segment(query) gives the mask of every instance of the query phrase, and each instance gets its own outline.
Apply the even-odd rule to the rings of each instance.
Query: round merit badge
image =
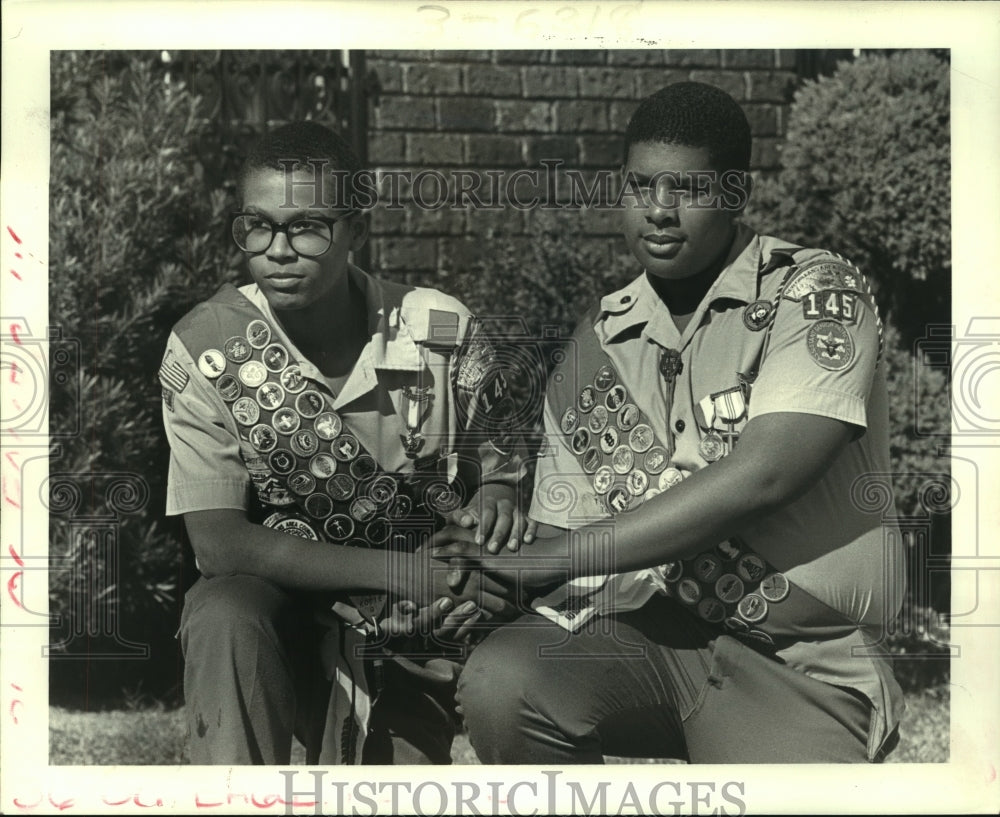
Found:
[[[270,453],[268,459],[268,464],[274,472],[281,475],[285,475],[294,470],[295,464],[295,459],[290,452],[282,449],[278,449]]]
[[[391,502],[386,511],[387,516],[391,519],[397,520],[406,518],[411,512],[413,508],[413,502],[411,498],[404,494],[398,494]]]
[[[757,591],[769,602],[776,603],[785,599],[788,595],[790,591],[790,584],[786,577],[781,573],[773,573],[764,577]]]
[[[673,467],[668,467],[659,475],[658,486],[662,492],[683,481],[683,474],[677,469]]]
[[[236,377],[230,374],[223,374],[216,382],[216,389],[224,401],[229,402],[233,402],[241,395],[242,387]]]
[[[605,454],[610,454],[619,446],[619,432],[613,427],[607,427],[599,437],[599,441],[601,449]]]
[[[766,571],[766,565],[763,559],[757,555],[752,553],[748,553],[741,557],[737,564],[737,572],[741,578],[750,583],[757,583],[764,575]]]
[[[611,457],[612,466],[615,472],[619,474],[625,474],[632,470],[634,463],[634,453],[627,445],[621,445],[612,452]]]
[[[624,386],[617,384],[610,389],[605,398],[605,404],[610,412],[616,412],[627,402],[628,398],[627,392]]]
[[[594,473],[600,466],[603,458],[600,452],[594,446],[586,449],[582,456],[582,466],[585,473],[590,474]]]
[[[337,462],[330,454],[322,452],[313,456],[309,462],[309,471],[319,479],[327,479],[331,477],[336,473],[337,467]]]
[[[265,348],[262,354],[263,361],[268,370],[277,373],[286,367],[288,363],[288,354],[287,350],[282,344],[274,343]]]
[[[377,511],[377,507],[375,503],[367,497],[358,497],[350,504],[349,511],[351,518],[359,522],[364,522],[373,518]]]
[[[214,349],[209,349],[199,356],[197,365],[202,374],[209,379],[214,379],[220,376],[224,372],[226,365],[226,359],[221,351]]]
[[[331,540],[337,542],[344,541],[350,537],[354,531],[354,522],[350,517],[344,514],[334,514],[325,521],[324,526],[324,531]]]
[[[348,462],[354,459],[358,455],[360,448],[360,444],[356,438],[349,434],[343,434],[332,442],[330,447],[333,454],[337,459],[343,462]]]
[[[728,604],[735,603],[743,596],[745,588],[742,580],[734,574],[729,573],[723,575],[716,581],[714,589],[717,597],[722,601]]]
[[[593,386],[587,386],[580,390],[578,398],[578,406],[581,412],[586,413],[592,410],[596,402],[595,390]]]
[[[247,327],[246,334],[249,344],[256,349],[261,349],[270,342],[271,334],[270,327],[263,321],[258,319],[250,322]]]
[[[640,453],[647,451],[652,446],[654,439],[654,434],[652,429],[648,424],[642,423],[634,427],[629,433],[629,445],[635,452]]]
[[[311,431],[307,429],[300,429],[291,436],[290,443],[291,450],[301,457],[308,457],[317,452],[319,445],[319,441],[316,435]]]
[[[380,545],[386,542],[389,538],[392,532],[392,527],[388,520],[384,518],[377,518],[367,524],[365,531],[365,537],[372,545]]]
[[[373,457],[367,454],[362,454],[350,463],[349,470],[352,476],[359,481],[363,480],[375,474],[379,468]]]
[[[316,418],[314,424],[314,430],[318,437],[327,441],[332,440],[338,436],[342,429],[343,425],[339,415],[331,411],[320,413]]]
[[[638,407],[633,403],[626,403],[620,410],[618,415],[617,422],[618,427],[623,431],[629,431],[638,424],[640,417]]]
[[[608,410],[602,405],[595,406],[588,419],[588,427],[591,432],[596,434],[601,432],[608,425],[609,414]]]
[[[609,390],[615,383],[617,379],[614,369],[609,364],[601,367],[595,376],[594,384],[598,391],[605,392]]]
[[[284,400],[284,391],[282,387],[274,383],[266,383],[261,385],[257,392],[257,402],[264,408],[268,410],[273,410],[280,406]]]
[[[680,600],[687,604],[695,604],[701,599],[702,595],[701,587],[698,582],[691,578],[683,578],[677,585],[677,593]]]
[[[698,603],[697,610],[699,615],[703,619],[711,623],[721,623],[725,617],[725,606],[715,598],[708,597],[703,599]]]
[[[228,339],[224,345],[224,353],[227,358],[235,363],[243,363],[251,357],[252,350],[247,340],[242,337],[236,336]]]
[[[260,453],[267,453],[273,450],[277,444],[277,436],[274,430],[269,426],[262,424],[258,424],[251,429],[249,437],[252,446]]]
[[[259,361],[251,360],[243,364],[238,371],[239,378],[247,387],[256,388],[262,385],[267,380],[267,370]]]
[[[763,597],[755,593],[751,593],[742,598],[739,603],[737,609],[738,615],[744,620],[752,624],[761,622],[766,618],[768,611],[768,603]]]
[[[281,384],[286,391],[290,393],[297,393],[303,391],[306,385],[305,379],[298,365],[293,364],[284,369],[281,373],[279,377]]]
[[[610,467],[605,465],[599,468],[594,474],[593,483],[594,489],[597,494],[602,495],[609,491],[614,481],[615,477],[614,473]]]
[[[305,499],[304,506],[309,515],[318,519],[323,519],[332,514],[333,510],[333,503],[330,497],[323,493],[315,493],[310,495]]]
[[[291,491],[299,496],[307,496],[315,491],[316,481],[312,474],[301,470],[295,472],[288,476],[287,480],[288,486]]]
[[[722,562],[716,554],[710,552],[706,552],[699,555],[694,561],[694,572],[698,579],[705,582],[714,582],[720,575],[722,571]]]
[[[664,470],[666,466],[668,458],[667,451],[661,446],[653,446],[646,454],[644,460],[644,467],[647,472],[653,475],[658,474]]]
[[[774,308],[771,302],[764,300],[759,300],[750,304],[744,309],[743,316],[743,321],[746,327],[752,331],[760,331],[766,327],[770,321]]]
[[[322,412],[325,404],[323,397],[318,391],[310,390],[304,392],[296,397],[295,404],[295,408],[302,417],[309,418],[314,418]]]
[[[287,407],[279,408],[273,415],[272,422],[275,428],[280,434],[289,435],[298,430],[301,422],[298,414],[292,408]]]
[[[621,513],[627,510],[631,501],[631,497],[628,491],[620,485],[612,489],[607,495],[606,500],[609,510],[613,513]]]
[[[575,407],[569,407],[563,414],[560,423],[560,428],[565,435],[570,435],[575,431],[579,420],[579,413]]]
[[[397,485],[394,479],[386,474],[371,481],[366,490],[366,495],[370,498],[377,504],[381,506],[389,503],[395,495],[397,491]]]
[[[260,409],[257,403],[251,397],[241,397],[232,405],[232,412],[237,421],[242,425],[247,426],[251,426],[258,422],[260,414]]]
[[[353,496],[355,489],[355,482],[351,477],[345,474],[335,474],[326,482],[326,491],[330,496],[339,501],[343,502],[349,499]]]
[[[590,432],[585,428],[579,428],[573,435],[571,439],[571,447],[574,453],[578,455],[583,453],[589,445],[590,441]]]
[[[646,473],[640,470],[633,470],[628,476],[626,481],[628,489],[633,496],[643,496],[647,489],[649,480]]]
[[[855,349],[853,340],[849,332],[841,323],[831,320],[818,320],[809,330],[807,337],[807,346],[809,354],[818,365],[829,370],[836,371],[845,369],[854,361]]]

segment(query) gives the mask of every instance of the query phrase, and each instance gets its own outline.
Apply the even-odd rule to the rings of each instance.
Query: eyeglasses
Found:
[[[334,224],[352,215],[357,211],[351,210],[335,218],[312,216],[287,222],[274,223],[259,215],[250,213],[237,213],[233,215],[232,228],[232,236],[237,246],[244,252],[261,253],[269,249],[277,232],[284,232],[293,251],[302,256],[315,257],[324,254],[332,244]]]

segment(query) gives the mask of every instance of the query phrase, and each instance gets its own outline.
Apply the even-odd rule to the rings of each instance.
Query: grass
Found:
[[[136,711],[77,712],[51,706],[50,711],[50,765],[174,765],[187,763],[185,727],[181,711],[158,708]],[[949,688],[943,685],[906,696],[907,710],[902,722],[900,744],[887,761],[891,763],[947,763],[949,751]],[[452,758],[456,764],[478,764],[466,736],[460,735],[453,745]],[[609,763],[663,763],[658,760],[608,758]],[[293,752],[293,762],[304,763],[304,753],[298,745]]]

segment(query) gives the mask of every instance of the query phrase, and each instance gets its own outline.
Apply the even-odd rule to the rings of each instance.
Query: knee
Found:
[[[238,631],[255,630],[273,631],[291,604],[291,600],[285,592],[269,581],[252,576],[242,575],[232,575],[199,580],[186,595],[182,621],[182,631],[186,637],[192,632],[213,637],[227,637]]]

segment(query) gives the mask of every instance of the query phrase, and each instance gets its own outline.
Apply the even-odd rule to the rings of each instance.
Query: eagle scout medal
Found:
[[[336,459],[342,462],[349,462],[355,458],[358,454],[360,449],[360,444],[356,438],[349,434],[343,434],[331,443],[330,449]]]
[[[216,384],[216,388],[221,398],[227,402],[232,402],[239,398],[242,392],[242,387],[236,377],[230,374],[224,374],[217,379]]]
[[[335,412],[327,411],[316,416],[314,424],[314,431],[319,438],[325,441],[333,440],[341,433],[343,426],[341,418]]]
[[[772,573],[764,578],[758,588],[758,592],[769,602],[773,603],[777,603],[785,599],[788,595],[790,591],[790,584],[786,577],[781,573]]]
[[[646,473],[640,470],[633,470],[628,476],[626,483],[631,494],[638,497],[644,495],[648,487],[649,480]]]
[[[711,428],[702,439],[699,444],[699,453],[706,462],[714,462],[722,458],[725,452],[725,445],[724,441],[719,433]]]
[[[597,390],[601,392],[606,392],[615,384],[617,377],[614,369],[609,364],[601,367],[595,376],[594,383]]]
[[[289,357],[287,349],[281,343],[274,343],[265,348],[262,354],[262,360],[267,369],[272,372],[277,373],[283,370],[288,364]]]
[[[748,305],[743,312],[743,321],[746,327],[752,331],[759,331],[763,329],[770,323],[774,309],[773,305],[770,301],[762,300],[758,300]]]
[[[299,429],[301,421],[300,417],[293,409],[285,407],[277,409],[272,418],[273,427],[281,434],[290,435]]]
[[[353,497],[355,490],[355,482],[348,474],[335,474],[326,482],[326,492],[334,499],[341,502],[345,502]]]
[[[325,404],[323,397],[318,391],[310,390],[298,395],[295,400],[295,410],[304,418],[310,419],[315,418],[323,411]]]
[[[652,429],[649,425],[643,423],[634,427],[629,433],[629,445],[634,452],[641,453],[645,452],[652,446],[654,439],[654,433]]]
[[[635,456],[633,451],[627,445],[621,445],[613,451],[611,456],[612,466],[614,470],[617,474],[625,474],[631,471],[633,467]]]
[[[737,573],[743,580],[751,583],[755,583],[759,582],[766,572],[766,564],[760,557],[753,553],[749,553],[741,556],[737,564]]]
[[[848,330],[839,322],[831,320],[820,320],[811,326],[807,335],[807,346],[809,354],[816,363],[827,370],[836,371],[845,369],[853,362],[855,353],[854,342]]]
[[[334,514],[327,519],[323,527],[326,534],[333,542],[342,542],[347,540],[353,533],[355,528],[353,520],[348,516],[344,514]]]
[[[249,437],[251,444],[255,450],[261,453],[267,453],[273,450],[277,444],[277,436],[274,430],[269,426],[262,424],[258,424],[251,429]]]
[[[564,435],[570,435],[576,430],[579,419],[579,413],[575,407],[569,407],[563,414],[560,423],[560,427]]]
[[[221,351],[214,349],[209,349],[199,356],[197,365],[202,374],[209,379],[213,379],[217,378],[224,372],[226,365],[226,359]]]
[[[638,424],[640,417],[639,408],[633,403],[626,403],[619,411],[617,419],[617,426],[623,431],[629,431]]]
[[[282,387],[289,393],[297,393],[303,391],[307,385],[304,377],[301,372],[301,368],[297,365],[290,365],[281,372],[279,377]]]
[[[759,623],[766,618],[768,611],[768,603],[763,597],[755,593],[751,593],[743,597],[737,606],[737,614],[745,621],[751,624]]]
[[[270,342],[271,336],[271,331],[267,323],[262,320],[256,319],[248,324],[246,331],[246,336],[249,343],[254,349],[262,349]]]
[[[745,591],[745,586],[742,580],[736,574],[728,573],[721,576],[715,583],[715,595],[722,601],[728,604],[735,603],[742,598]]]
[[[332,514],[333,510],[333,503],[329,496],[323,493],[315,493],[310,495],[305,499],[304,506],[307,511],[313,518],[320,519],[324,519]]]
[[[401,391],[404,410],[404,416],[407,433],[400,437],[403,444],[405,453],[409,456],[415,456],[424,446],[425,440],[420,431],[426,412],[427,407],[432,399],[431,387],[413,387],[405,386]]]
[[[608,410],[612,412],[616,412],[626,404],[628,397],[625,387],[618,383],[610,389],[605,397],[605,404]]]
[[[595,473],[602,463],[602,454],[594,447],[590,447],[585,450],[582,456],[582,468],[586,474],[591,474]]]
[[[258,422],[260,415],[260,409],[257,403],[251,397],[241,397],[232,405],[232,412],[236,420],[243,426],[252,426]]]
[[[644,460],[644,467],[647,472],[652,475],[656,475],[662,472],[667,465],[668,457],[666,450],[661,446],[654,446],[646,452]]]
[[[238,371],[238,375],[243,384],[251,388],[256,388],[262,385],[267,379],[267,371],[263,365],[259,361],[251,360],[243,364]]]
[[[608,466],[602,466],[594,473],[593,484],[595,492],[599,495],[604,495],[609,491],[614,481],[615,477],[613,470]]]
[[[224,355],[231,361],[238,364],[245,362],[252,356],[252,349],[246,339],[242,337],[236,336],[227,340],[224,345]]]
[[[268,463],[272,471],[280,475],[286,475],[292,472],[295,467],[295,459],[291,452],[281,449],[277,449],[269,454],[268,459]]]
[[[608,425],[609,414],[608,409],[601,405],[596,405],[592,411],[588,419],[588,427],[591,433],[598,434]]]
[[[307,429],[300,429],[291,436],[290,443],[291,450],[301,457],[309,457],[318,451],[319,445],[319,440],[315,433]]]
[[[265,383],[258,389],[256,395],[257,401],[265,410],[273,410],[280,406],[284,401],[285,394],[283,388],[277,384],[273,383]]]
[[[677,469],[673,467],[668,467],[659,475],[658,486],[661,491],[664,491],[683,481],[683,474]]]

